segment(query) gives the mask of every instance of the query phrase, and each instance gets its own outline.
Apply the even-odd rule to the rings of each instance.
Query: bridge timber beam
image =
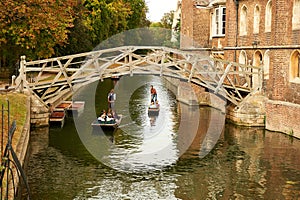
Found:
[[[20,69],[20,74],[17,78],[17,85],[20,90],[27,89],[39,98],[43,102],[47,105],[54,102],[58,99],[64,100],[75,92],[81,87],[90,83],[107,78],[118,76],[131,75],[154,75],[171,77],[176,78],[202,86],[215,93],[222,96],[235,105],[239,105],[247,96],[256,91],[261,89],[262,83],[262,66],[258,67],[236,63],[204,56],[194,53],[166,47],[146,46],[124,46],[119,47],[60,57],[26,62],[25,56],[21,56]],[[255,76],[259,83],[252,83]]]

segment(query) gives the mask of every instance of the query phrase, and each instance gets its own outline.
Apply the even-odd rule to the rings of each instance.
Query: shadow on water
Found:
[[[50,129],[49,133],[41,130],[33,131],[31,139],[31,153],[28,164],[27,173],[33,199],[181,199],[299,199],[300,183],[300,141],[281,134],[267,131],[261,128],[247,128],[225,123],[224,114],[214,109],[207,107],[192,107],[177,104],[175,97],[163,88],[163,83],[155,79],[159,91],[162,105],[169,105],[167,109],[162,112],[154,119],[148,116],[145,107],[148,103],[148,84],[140,87],[128,97],[128,101],[118,107],[120,113],[125,115],[119,128],[112,132],[92,131],[89,137],[93,140],[107,140],[98,147],[111,165],[104,164],[96,158],[86,147],[78,134],[73,119],[69,118],[62,129]],[[139,157],[141,152],[151,153],[160,146],[164,146],[168,150],[161,151],[167,153],[158,156],[154,153],[151,157]],[[100,110],[106,106],[106,94],[101,93],[96,99],[101,105],[96,105],[96,111]],[[109,80],[100,83],[97,90],[108,92],[113,85]],[[132,166],[139,168],[154,168],[154,170],[125,171],[118,161],[126,165],[130,170]],[[129,94],[120,92],[117,96],[119,100]],[[183,121],[189,119],[193,119],[199,115],[199,120]],[[197,131],[193,133],[191,125],[197,127]],[[131,111],[126,115],[125,109]],[[125,84],[119,87],[129,87]],[[90,125],[90,120],[85,123]],[[197,111],[197,115],[193,112]]]

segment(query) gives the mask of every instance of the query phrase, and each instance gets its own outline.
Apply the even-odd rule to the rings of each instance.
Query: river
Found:
[[[176,199],[191,200],[214,199],[300,199],[300,140],[280,133],[266,131],[262,128],[249,128],[236,126],[225,122],[225,115],[218,110],[208,107],[192,107],[177,102],[171,88],[159,77],[124,77],[117,83],[110,80],[92,84],[81,90],[73,99],[86,101],[84,112],[80,116],[68,117],[63,129],[52,127],[32,130],[29,157],[26,172],[32,195],[32,199],[54,200],[104,199]],[[117,112],[123,116],[119,129],[112,131],[95,130],[91,127],[91,123],[99,114],[101,110],[107,108],[107,94],[111,88],[115,88],[117,96],[116,105]],[[148,116],[147,111],[151,83],[156,87],[161,108],[159,116]]]

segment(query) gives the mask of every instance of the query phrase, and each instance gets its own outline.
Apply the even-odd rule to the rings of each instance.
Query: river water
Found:
[[[251,128],[239,127],[229,123],[225,123],[225,115],[218,110],[208,107],[193,107],[178,103],[171,87],[158,77],[124,77],[117,84],[110,80],[89,85],[81,90],[73,99],[86,101],[84,112],[80,116],[68,117],[63,129],[53,127],[33,130],[31,138],[29,161],[26,171],[33,199],[53,200],[58,199],[91,199],[181,199],[185,200],[220,199],[300,199],[300,141],[292,137],[258,128]],[[114,131],[95,129],[91,128],[91,123],[99,114],[101,110],[107,108],[107,93],[114,87],[117,95],[116,110],[123,117],[119,128]],[[158,116],[148,116],[147,110],[151,83],[156,87],[161,108]]]

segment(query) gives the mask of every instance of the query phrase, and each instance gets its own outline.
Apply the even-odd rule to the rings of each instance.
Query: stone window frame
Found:
[[[267,4],[266,3],[265,20],[265,32],[271,32],[272,16],[272,0],[269,0]]]
[[[222,5],[219,5],[213,9],[212,20],[212,37],[225,37],[226,25],[226,6]]]
[[[290,58],[289,77],[289,81],[291,82],[300,84],[300,50],[294,50],[291,54]]]
[[[259,32],[260,20],[260,16],[261,10],[259,5],[257,3],[254,8],[254,12],[253,27],[253,32],[254,34],[258,34]]]
[[[247,52],[245,50],[241,50],[239,54],[238,60],[240,65],[241,64],[247,65],[248,61],[248,59]],[[239,67],[238,70],[241,71],[242,71],[242,68]]]
[[[300,28],[300,0],[294,0],[293,5],[293,9],[292,24],[292,30],[299,30]]]
[[[268,50],[264,53],[263,60],[263,65],[264,79],[267,80],[269,79],[269,75],[270,71],[269,72],[270,68],[270,50]]]
[[[242,64],[247,64],[248,61],[247,56],[247,52],[245,50],[241,50],[239,54],[239,63]]]
[[[263,54],[261,50],[257,50],[253,53],[252,66],[254,66],[259,67],[263,65],[264,59],[264,58]],[[261,80],[259,79],[264,77],[260,77],[259,72],[259,70],[257,69],[251,69],[252,73],[253,73],[252,76],[252,87],[257,88],[260,86],[260,82]]]
[[[239,26],[240,24],[239,28],[240,26],[239,30],[239,34],[242,35],[240,36],[247,35],[248,23],[248,9],[246,5],[243,5],[241,8],[240,17],[240,21]]]

